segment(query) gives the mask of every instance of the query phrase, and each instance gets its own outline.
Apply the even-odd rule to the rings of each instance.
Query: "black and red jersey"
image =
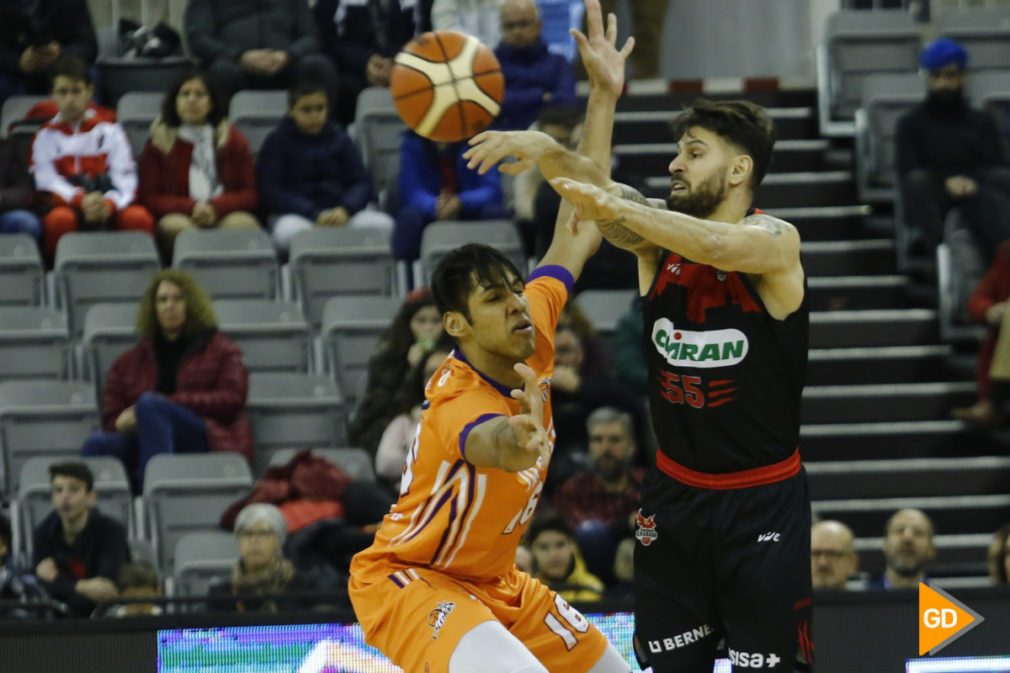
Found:
[[[799,309],[782,321],[770,316],[746,273],[728,272],[669,253],[663,262],[643,303],[645,351],[649,369],[649,393],[652,419],[659,446],[657,467],[683,481],[705,487],[734,488],[783,479],[799,469],[798,447],[801,397],[806,371],[809,324],[809,310],[806,295]],[[741,472],[740,479],[718,486],[706,476]],[[769,471],[784,471],[779,476]]]

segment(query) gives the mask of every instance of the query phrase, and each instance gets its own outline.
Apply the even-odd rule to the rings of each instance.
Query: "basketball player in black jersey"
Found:
[[[610,181],[598,167],[532,132],[477,135],[470,162],[484,171],[506,155],[518,160],[499,169],[513,173],[537,164],[557,191],[575,207],[577,221],[594,220],[609,241],[637,255],[644,314],[652,419],[660,447],[646,483],[636,534],[636,644],[639,657],[657,673],[710,672],[722,638],[735,671],[792,671],[795,656],[811,661],[809,532],[810,514],[806,477],[798,453],[800,401],[805,376],[809,322],[798,232],[791,224],[752,209],[753,195],[768,167],[775,138],[774,128],[764,109],[747,101],[698,102],[675,118],[678,153],[670,164],[671,190],[665,202],[649,202],[631,188]]]

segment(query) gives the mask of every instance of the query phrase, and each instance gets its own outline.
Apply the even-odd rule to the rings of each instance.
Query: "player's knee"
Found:
[[[486,621],[476,626],[462,636],[449,659],[448,673],[471,673],[478,670],[482,673],[550,673],[536,657],[513,635],[498,621]],[[494,657],[488,657],[488,652],[494,652]]]
[[[630,666],[612,646],[608,645],[604,652],[593,666],[587,673],[630,673]]]

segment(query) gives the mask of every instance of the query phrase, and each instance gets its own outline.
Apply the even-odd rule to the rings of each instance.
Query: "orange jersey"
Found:
[[[385,517],[372,545],[354,557],[350,573],[369,582],[395,577],[389,566],[426,567],[461,578],[483,580],[502,576],[512,568],[517,547],[539,500],[548,466],[543,463],[519,472],[477,467],[467,462],[464,450],[466,438],[474,427],[496,416],[510,416],[519,413],[518,403],[509,396],[510,390],[475,371],[458,350],[452,353],[432,376],[426,389],[426,402],[416,434],[406,459],[399,499]],[[535,353],[525,362],[534,370],[545,398],[544,421],[553,450],[554,432],[548,384],[553,371],[555,325],[568,296],[571,275],[559,267],[543,267],[525,286],[535,330]]]

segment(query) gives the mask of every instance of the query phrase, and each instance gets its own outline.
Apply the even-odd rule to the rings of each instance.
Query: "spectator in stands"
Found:
[[[635,36],[635,47],[629,58],[631,69],[630,79],[636,80],[660,77],[659,64],[665,17],[669,3],[665,2],[628,2],[630,17],[630,33]],[[600,0],[604,16],[617,12],[617,0]]]
[[[248,388],[248,375],[239,347],[219,330],[210,299],[189,273],[175,269],[167,269],[155,274],[144,294],[138,312],[136,327],[142,341],[116,358],[105,378],[102,409],[103,431],[90,434],[81,450],[85,456],[111,455],[120,459],[139,487],[142,483],[147,462],[160,453],[220,451],[233,451],[251,459],[253,439],[244,409]]]
[[[436,346],[424,352],[419,363],[413,367],[396,396],[394,406],[398,413],[389,423],[383,432],[375,456],[375,470],[377,476],[391,486],[394,493],[398,493],[405,459],[417,429],[428,383],[433,375],[449,355],[451,350]]]
[[[555,194],[539,170],[528,170],[520,173],[514,177],[514,202],[517,224],[523,238],[524,250],[527,256],[543,257],[553,236],[556,217],[556,204],[553,218],[550,218],[549,208],[542,209],[543,213],[538,218],[537,202],[541,188]],[[548,105],[541,109],[536,121],[531,128],[543,132],[568,149],[575,150],[581,138],[583,117],[582,112],[576,108],[558,105]]]
[[[288,114],[267,137],[257,158],[257,177],[263,204],[271,214],[270,223],[274,245],[285,254],[297,233],[319,226],[377,226],[391,228],[392,220],[387,214],[364,209],[372,195],[371,179],[363,164],[359,151],[342,128],[329,119],[327,98],[324,90],[316,84],[298,84],[288,93]]]
[[[854,549],[854,537],[851,529],[843,523],[833,520],[824,520],[813,525],[811,529],[811,559],[813,588],[820,589],[845,590],[847,581],[858,571],[859,558]]]
[[[10,0],[0,4],[0,106],[10,96],[18,94],[43,94],[49,91],[53,68],[62,55],[75,55],[90,65],[97,55],[97,42],[87,0],[48,0],[44,2],[28,0]]]
[[[991,265],[969,299],[968,308],[972,319],[986,326],[986,333],[978,351],[975,371],[978,400],[973,406],[953,409],[951,414],[956,418],[972,424],[994,427],[1004,422],[1006,413],[1005,404],[1010,398],[1010,334],[1010,330],[1003,330],[1004,318],[1010,318],[1010,312],[1006,311],[1010,297],[1010,240],[1001,243],[995,254]]]
[[[53,511],[34,529],[33,563],[36,575],[53,598],[63,601],[75,616],[87,617],[92,613],[97,602],[114,600],[119,593],[114,581],[130,556],[125,529],[119,522],[103,514],[95,505],[94,476],[86,464],[79,462],[54,463],[49,468]]]
[[[43,248],[50,261],[54,258],[58,240],[63,234],[80,229],[92,230],[108,228],[114,221],[115,228],[153,233],[154,223],[151,214],[141,205],[132,205],[136,195],[137,175],[131,147],[125,131],[115,121],[114,114],[103,108],[88,108],[94,89],[89,69],[79,57],[67,55],[56,62],[51,93],[60,113],[36,133],[32,143],[31,162],[36,188],[50,199],[53,206],[43,219]]]
[[[945,213],[956,206],[964,216],[984,257],[990,260],[999,243],[1010,236],[1010,170],[995,123],[987,113],[971,108],[964,94],[965,72],[968,54],[960,44],[948,38],[941,38],[927,45],[921,54],[920,63],[926,71],[927,99],[898,120],[896,142],[896,164],[905,219],[919,237],[920,252],[930,256],[942,239]]]
[[[185,15],[185,29],[190,50],[221,86],[228,97],[240,89],[287,89],[301,81],[315,81],[322,84],[333,100],[336,96],[336,73],[330,60],[320,53],[311,12],[306,0],[278,0],[267,3],[251,3],[246,0],[188,0]]]
[[[175,238],[183,231],[204,228],[257,228],[260,224],[252,213],[258,206],[253,159],[246,138],[226,120],[226,106],[213,81],[205,74],[194,71],[180,75],[163,99],[161,115],[154,123],[140,159],[140,180],[139,199],[158,219],[158,234],[165,260],[170,260]]]
[[[532,554],[532,574],[568,602],[601,600],[605,587],[604,583],[586,570],[571,529],[560,512],[547,508],[540,508],[533,517],[526,534],[526,543]]]
[[[499,43],[501,36],[499,12],[500,0],[434,0],[431,6],[431,24],[433,30],[455,30],[476,36],[479,40],[492,49]]]
[[[624,537],[618,544],[614,559],[612,573],[615,581],[608,585],[604,595],[605,600],[632,605],[634,598],[634,550],[637,543],[634,537]]]
[[[23,570],[14,560],[12,546],[12,526],[6,516],[0,513],[0,601],[17,601],[23,603],[46,600],[48,596],[45,590],[40,584],[36,576]],[[0,618],[25,618],[38,614],[37,607],[15,606],[0,608]]]
[[[640,504],[642,486],[645,475],[645,468],[632,469],[632,462],[637,451],[631,416],[612,407],[601,407],[590,413],[586,420],[591,471],[574,474],[555,491],[554,504],[575,531],[575,538],[585,558],[589,571],[607,581],[610,577],[618,542],[632,533],[631,523]]]
[[[449,341],[442,328],[442,320],[428,288],[418,288],[409,294],[390,325],[380,338],[369,360],[367,386],[348,428],[349,438],[353,445],[361,447],[374,454],[384,430],[395,415],[394,400],[406,381],[410,371],[421,363],[424,353],[439,345],[447,348]]]
[[[39,218],[32,208],[34,186],[27,164],[25,155],[12,139],[4,138],[0,140],[0,233],[27,233],[37,241],[41,240],[42,226]]]
[[[932,522],[924,512],[916,509],[903,509],[896,512],[886,523],[883,548],[886,564],[886,569],[882,576],[871,582],[870,588],[887,590],[904,589],[915,589],[920,582],[928,582],[927,569],[930,562],[935,558],[936,552],[933,541],[934,530]]]
[[[532,554],[529,548],[524,544],[520,544],[517,546],[516,553],[515,564],[518,569],[529,574],[532,572]]]
[[[644,351],[641,345],[644,337],[644,324],[642,314],[642,297],[635,293],[628,311],[618,321],[610,341],[609,354],[613,363],[614,370],[620,372],[624,381],[633,387],[639,395],[646,396],[648,391],[648,369]]]
[[[989,577],[993,584],[1002,585],[1010,583],[1010,535],[1010,523],[1000,528],[994,535],[988,551],[987,562]]]
[[[128,599],[161,598],[162,591],[157,569],[145,561],[132,561],[123,565],[117,578],[117,584],[120,599]],[[116,607],[110,614],[119,617],[150,615],[162,615],[162,609],[159,605],[152,603],[132,602],[122,604]]]
[[[494,126],[501,130],[527,129],[536,121],[541,110],[547,105],[575,106],[575,81],[571,66],[564,57],[550,52],[540,35],[542,26],[539,8],[534,0],[505,0],[500,9],[501,41],[494,50],[505,78],[505,97]]]
[[[363,2],[352,0],[318,0],[313,10],[322,50],[336,63],[340,94],[334,112],[337,119],[345,126],[354,121],[356,101],[360,92],[367,86],[389,87],[393,58],[402,46],[413,38],[420,23],[421,2],[402,0],[379,2]]]
[[[281,510],[272,504],[254,503],[243,508],[235,520],[235,533],[239,544],[240,556],[233,569],[231,580],[211,586],[208,592],[210,609],[217,611],[258,612],[276,612],[311,607],[314,601],[309,592],[320,594],[332,593],[339,589],[339,584],[324,581],[324,575],[297,569],[282,553],[287,533],[287,524]],[[324,596],[318,602],[332,602],[332,596]]]
[[[496,167],[481,175],[467,167],[467,161],[460,156],[468,147],[463,143],[435,143],[408,130],[404,135],[400,150],[399,184],[401,207],[395,218],[392,242],[394,259],[412,261],[419,258],[422,234],[425,227],[433,221],[498,219],[508,216],[502,204],[502,192],[500,178]]]

